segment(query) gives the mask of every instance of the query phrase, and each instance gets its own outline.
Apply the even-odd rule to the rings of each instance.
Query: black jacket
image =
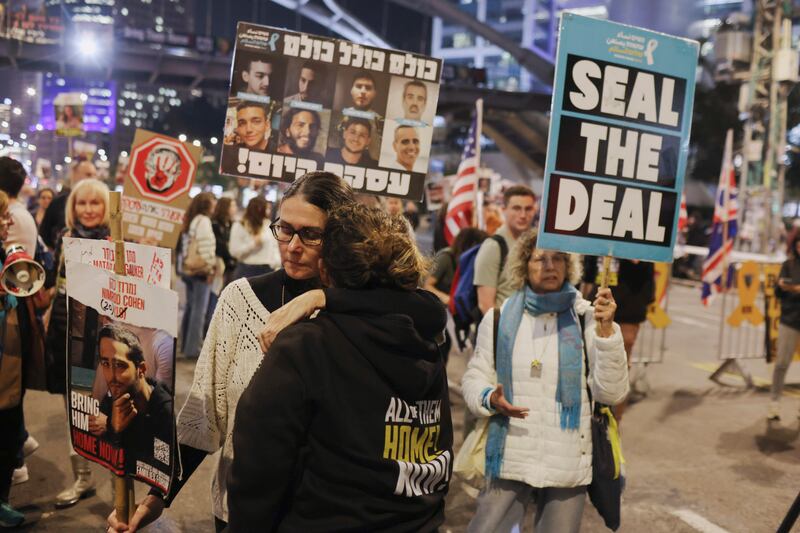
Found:
[[[124,450],[126,473],[160,488],[162,492],[166,490],[175,462],[175,455],[172,451],[175,445],[175,430],[172,394],[166,385],[151,378],[146,378],[147,382],[152,388],[146,412],[136,416],[127,428],[118,434],[112,432],[110,423],[113,400],[110,395],[105,395],[100,404],[100,411],[108,417],[109,424],[106,438]],[[149,465],[143,469],[155,475],[150,476],[139,473],[137,466],[139,462]],[[155,455],[155,450],[160,450],[160,458]]]
[[[286,329],[277,338],[238,404],[234,432],[234,461],[228,481],[229,526],[231,531],[435,531],[444,519],[444,501],[452,469],[452,428],[444,361],[433,339],[443,330],[446,321],[444,308],[432,294],[420,290],[415,293],[380,289],[351,292],[350,307],[339,312],[328,312]]]
[[[784,291],[776,285],[775,291],[781,302],[781,308],[780,323],[796,329],[800,330],[800,294],[792,293]],[[800,259],[789,259],[783,263],[780,271],[779,278],[785,280],[791,284],[800,284]]]

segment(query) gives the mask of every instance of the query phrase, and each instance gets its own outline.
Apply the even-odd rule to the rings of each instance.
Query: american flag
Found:
[[[713,293],[723,292],[723,275],[728,264],[727,259],[732,250],[737,231],[738,203],[738,190],[736,186],[735,173],[732,158],[732,130],[728,130],[714,213],[711,238],[709,246],[709,254],[703,264],[702,279],[702,299],[704,306],[709,304]],[[726,287],[730,286],[731,276],[728,271]]]
[[[681,231],[685,228],[688,222],[688,214],[686,200],[686,195],[685,190],[682,192],[680,208],[678,222],[678,230]]]
[[[461,229],[472,225],[473,209],[476,197],[480,156],[480,144],[482,117],[482,99],[477,99],[476,104],[476,112],[469,130],[468,137],[453,186],[450,200],[444,223],[444,235],[447,242],[450,246]]]

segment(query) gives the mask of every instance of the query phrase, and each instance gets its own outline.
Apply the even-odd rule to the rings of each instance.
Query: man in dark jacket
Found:
[[[315,319],[289,327],[277,337],[238,403],[234,433],[234,459],[228,483],[229,526],[232,531],[434,531],[444,522],[444,501],[452,470],[452,428],[444,362],[435,340],[445,327],[446,315],[437,297],[425,291],[382,287],[377,288],[351,291],[351,308],[322,313]],[[335,213],[326,223],[322,261],[331,266],[327,250],[341,251],[343,246],[331,236],[345,233],[344,226],[354,239],[364,243],[365,235],[354,235],[366,224],[351,214],[347,223],[338,223]],[[404,224],[393,223],[392,233],[378,232],[384,240],[375,246],[398,250],[397,240],[411,244]],[[355,210],[386,221],[390,218],[378,210],[359,206]],[[362,250],[366,262],[386,261],[371,251]],[[366,267],[352,259],[352,272],[363,272]],[[333,287],[352,288],[333,275]]]

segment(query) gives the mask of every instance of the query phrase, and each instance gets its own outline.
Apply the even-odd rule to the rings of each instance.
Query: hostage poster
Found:
[[[174,377],[178,303],[178,294],[129,276],[120,276],[88,264],[67,262],[69,389],[68,393],[70,432],[73,447],[77,453],[102,465],[118,475],[128,475],[167,493],[175,470]]]
[[[358,192],[422,200],[430,153],[435,112],[439,94],[441,60],[421,55],[361,45],[346,41],[239,22],[233,62],[220,172],[234,176],[290,182],[309,171],[326,170],[341,176]]]
[[[127,275],[145,281],[149,284],[156,285],[165,289],[171,289],[171,249],[125,242],[125,267]],[[115,244],[111,241],[95,239],[83,239],[68,237],[64,237],[64,256],[66,262],[78,262],[95,266],[110,271],[114,271],[115,257]]]
[[[585,254],[662,262],[671,262],[688,153],[697,60],[699,46],[696,42],[621,24],[584,17],[565,12],[561,20],[546,165],[539,247]]]

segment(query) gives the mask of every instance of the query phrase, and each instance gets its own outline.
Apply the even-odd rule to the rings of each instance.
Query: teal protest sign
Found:
[[[671,262],[688,152],[698,48],[696,42],[621,24],[564,13],[561,20],[549,137],[539,241],[540,248],[652,261]]]

